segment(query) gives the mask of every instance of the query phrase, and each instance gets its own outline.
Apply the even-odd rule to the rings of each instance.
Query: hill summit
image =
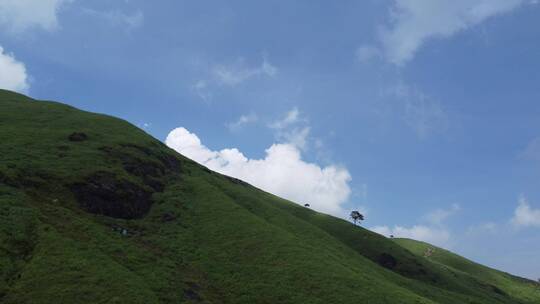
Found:
[[[133,125],[117,118],[82,111],[57,102],[38,101],[13,92],[0,90],[0,303],[322,303],[487,303],[540,303],[540,286],[534,282],[479,265],[439,248],[411,240],[386,238],[338,218],[316,212],[260,190],[242,181],[216,173],[178,154]]]

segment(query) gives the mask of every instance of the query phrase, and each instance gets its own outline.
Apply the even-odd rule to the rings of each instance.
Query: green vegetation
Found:
[[[489,283],[501,293],[510,295],[530,303],[538,303],[540,295],[540,283],[525,279],[478,264],[464,258],[448,251],[434,246],[427,243],[408,239],[394,239],[397,243],[418,256],[424,256],[429,255],[428,259],[434,264],[438,264],[449,271],[461,273],[475,278],[480,281]]]
[[[438,249],[429,259],[422,256],[424,244],[388,239],[346,221],[315,212],[257,189],[241,181],[215,173],[181,156],[127,122],[111,117],[81,111],[59,103],[33,100],[18,94],[0,90],[0,303],[351,303],[540,303],[540,285],[485,268]]]

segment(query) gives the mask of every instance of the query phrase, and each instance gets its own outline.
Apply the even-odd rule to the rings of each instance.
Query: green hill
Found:
[[[56,102],[37,101],[15,93],[0,90],[0,303],[352,303],[540,303],[540,285],[485,268],[438,249],[432,257],[424,258],[422,254],[424,244],[388,239],[340,219],[315,212],[262,191],[239,180],[215,173],[178,154],[129,123],[112,117],[85,112]]]
[[[409,239],[394,239],[397,243],[418,256],[424,256],[428,250],[432,251],[427,258],[432,262],[438,264],[452,272],[461,273],[475,278],[480,281],[489,282],[498,288],[500,293],[505,293],[517,298],[522,299],[531,303],[537,303],[540,296],[540,284],[534,281],[528,280],[478,264],[446,250],[434,246],[427,243]]]

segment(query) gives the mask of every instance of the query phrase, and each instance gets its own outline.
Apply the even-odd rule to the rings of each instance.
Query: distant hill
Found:
[[[409,240],[389,239],[340,219],[313,211],[260,190],[242,181],[213,172],[175,152],[133,125],[117,118],[82,111],[60,103],[34,100],[16,93],[0,90],[0,303],[325,303],[487,303],[540,303],[540,286],[533,282],[487,268],[430,245]],[[435,250],[428,258],[424,256],[428,247]]]

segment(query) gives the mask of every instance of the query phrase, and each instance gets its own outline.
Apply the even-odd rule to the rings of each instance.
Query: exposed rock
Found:
[[[83,183],[75,183],[69,186],[75,196],[81,208],[91,213],[104,215],[116,218],[130,219],[141,218],[147,214],[152,204],[151,193],[139,186],[129,181],[117,178],[114,174],[101,171],[87,177]]]

